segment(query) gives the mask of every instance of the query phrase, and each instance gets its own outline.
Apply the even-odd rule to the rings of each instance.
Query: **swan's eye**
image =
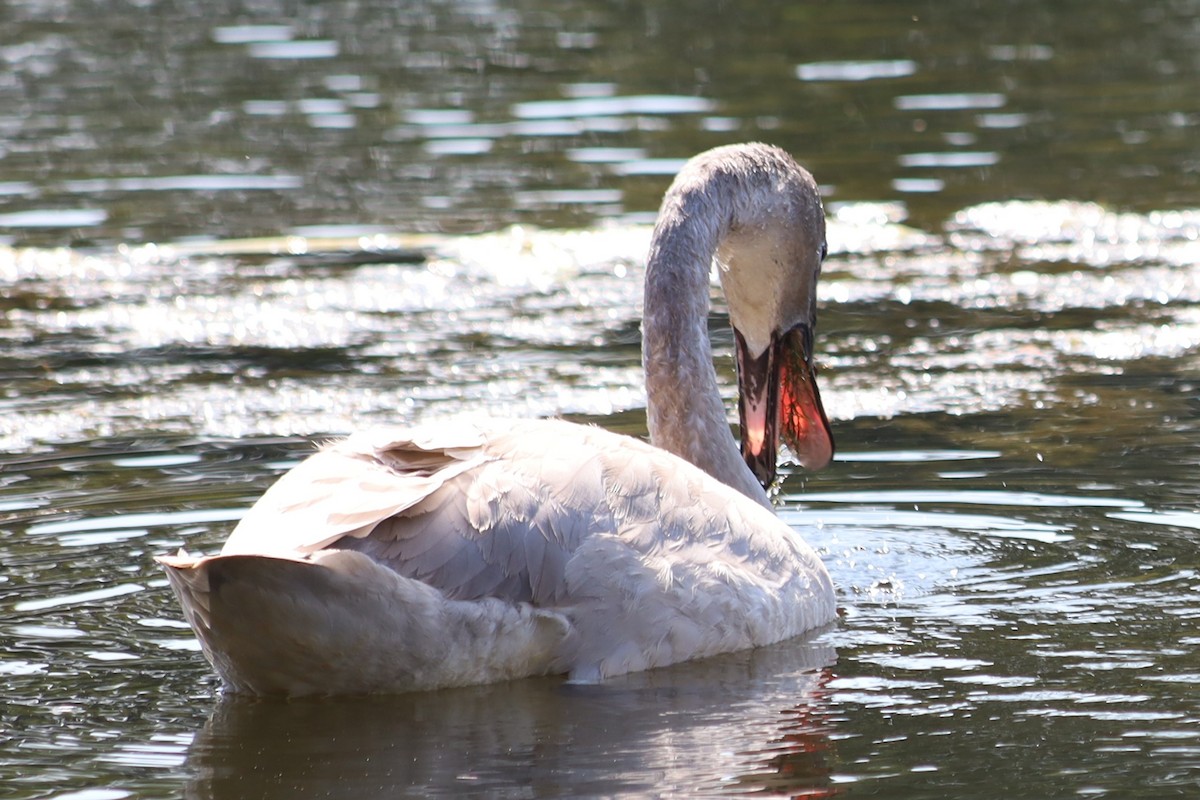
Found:
[[[823,262],[826,258],[828,253],[828,247],[827,242],[823,242],[820,248],[819,253],[819,260]]]

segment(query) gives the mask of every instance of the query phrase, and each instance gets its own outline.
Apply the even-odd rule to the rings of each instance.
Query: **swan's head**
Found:
[[[835,444],[823,409],[812,364],[813,335],[816,323],[816,286],[827,249],[824,214],[817,185],[811,175],[782,150],[757,144],[718,150],[723,167],[718,178],[730,212],[720,237],[716,258],[735,334],[741,430],[741,452],[751,470],[765,487],[775,481],[777,441],[782,437],[805,469],[821,469],[831,460]]]

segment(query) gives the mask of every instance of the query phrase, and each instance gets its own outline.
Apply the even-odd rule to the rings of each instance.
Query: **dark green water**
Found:
[[[0,794],[18,798],[507,796],[1188,797],[1200,792],[1200,567],[1197,554],[1200,375],[1200,2],[697,4],[555,3],[488,4],[64,3],[0,6]],[[741,139],[767,139],[794,151],[826,188],[831,256],[821,282],[821,385],[841,451],[829,470],[784,481],[780,513],[823,554],[839,587],[844,619],[818,638],[582,688],[546,681],[372,700],[277,703],[224,700],[151,557],[178,548],[214,551],[247,505],[319,438],[368,424],[449,418],[466,412],[568,416],[643,435],[637,321],[647,224],[674,168],[698,149]],[[719,314],[714,327],[720,370],[731,373],[730,337]]]

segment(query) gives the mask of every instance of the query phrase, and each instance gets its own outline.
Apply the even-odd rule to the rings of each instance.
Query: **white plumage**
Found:
[[[830,622],[835,614],[834,591],[823,564],[803,539],[775,516],[755,475],[769,456],[771,477],[778,427],[818,467],[832,454],[832,443],[808,362],[816,279],[824,244],[823,216],[813,180],[782,151],[758,144],[712,150],[690,161],[666,195],[648,260],[644,353],[652,443],[554,419],[368,431],[326,447],[283,476],[243,518],[218,556],[159,558],[207,655],[229,690],[262,694],[393,692],[473,684],[558,672],[584,682],[779,641]],[[708,270],[715,256],[733,283],[730,314],[735,326],[749,312],[760,350],[739,338],[739,377],[743,394],[767,403],[768,454],[731,438],[717,387],[706,330]],[[732,307],[743,294],[760,301]]]

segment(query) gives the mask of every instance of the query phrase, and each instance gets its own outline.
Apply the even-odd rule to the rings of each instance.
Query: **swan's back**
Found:
[[[832,619],[832,591],[826,571],[810,548],[770,511],[680,459],[643,442],[590,427],[548,420],[517,422],[486,430],[459,426],[361,434],[321,450],[277,482],[242,521],[218,557],[178,567],[250,569],[247,555],[273,569],[318,568],[347,576],[346,587],[304,590],[333,604],[355,603],[357,595],[415,594],[432,609],[429,624],[397,631],[375,617],[412,614],[413,598],[376,605],[370,597],[337,624],[355,639],[374,638],[371,650],[385,649],[400,638],[403,651],[443,652],[456,610],[471,616],[462,646],[483,626],[506,630],[510,642],[525,642],[512,657],[483,671],[454,668],[415,681],[407,677],[401,688],[426,688],[561,671],[583,681],[773,642],[801,633]],[[317,621],[293,623],[300,629],[324,628],[328,611],[320,601],[264,600],[260,584],[249,602],[316,615]],[[217,663],[228,683],[262,692],[263,680],[243,674],[245,665]],[[443,661],[483,664],[497,655],[496,636],[490,632],[478,642],[488,653],[465,653]],[[201,601],[192,606],[212,608],[216,592],[236,591],[227,576]],[[234,650],[227,642],[205,642],[209,654]],[[280,660],[256,652],[252,660],[266,659],[276,671]],[[384,676],[365,688],[370,692],[395,679]],[[322,641],[314,649],[329,651],[346,645]],[[213,627],[195,625],[202,638]],[[323,676],[307,676],[315,688]]]

